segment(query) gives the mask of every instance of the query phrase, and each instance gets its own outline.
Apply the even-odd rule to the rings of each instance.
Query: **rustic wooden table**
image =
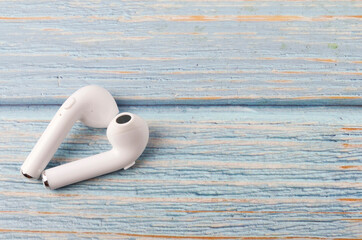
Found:
[[[345,0],[254,0],[238,0],[58,1],[3,1],[0,5],[0,231],[0,239],[73,239],[77,238],[102,239],[138,238],[241,239],[362,239],[362,81],[362,2]],[[134,167],[54,191],[45,190],[40,182],[31,182],[21,176],[18,169],[63,101],[77,89],[88,84],[97,84],[106,88],[115,96],[120,110],[137,113],[148,121],[150,128],[150,141],[147,149]],[[98,153],[110,148],[103,129],[91,129],[77,123],[57,152],[50,167]]]

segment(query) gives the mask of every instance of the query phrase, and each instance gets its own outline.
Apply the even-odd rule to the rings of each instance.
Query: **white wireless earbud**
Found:
[[[107,127],[110,122],[118,112],[117,104],[111,94],[103,88],[94,85],[90,85],[82,88],[73,93],[63,104],[57,112],[23,164],[21,168],[21,172],[25,177],[30,178],[38,179],[41,173],[45,168],[64,139],[76,121],[79,120],[89,127],[102,128]]]
[[[112,146],[112,150],[65,164],[43,171],[42,176],[44,186],[50,189],[56,189],[71,184],[99,176],[122,169],[127,169],[132,166],[144,150],[147,144],[149,136],[149,130],[146,121],[134,114],[128,113],[121,113],[114,118],[110,123],[107,129],[107,136]]]

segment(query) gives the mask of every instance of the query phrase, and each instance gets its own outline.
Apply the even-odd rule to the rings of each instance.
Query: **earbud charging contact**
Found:
[[[44,187],[48,189],[50,189],[47,178],[44,172],[43,172],[41,176],[43,184]]]

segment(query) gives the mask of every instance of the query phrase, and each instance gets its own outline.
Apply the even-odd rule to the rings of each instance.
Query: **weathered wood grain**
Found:
[[[333,238],[354,239],[361,238],[362,188],[361,170],[362,142],[361,107],[255,107],[251,108],[233,107],[189,107],[185,106],[143,107],[121,107],[120,111],[131,111],[147,119],[150,126],[150,143],[140,160],[130,170],[121,171],[64,188],[58,191],[48,191],[38,182],[30,182],[20,176],[19,169],[23,161],[59,106],[1,106],[0,111],[0,182],[0,238],[6,239],[17,238],[37,239],[82,238],[116,239],[123,238],[183,238],[248,239],[258,238],[269,239],[329,239]],[[109,148],[104,129],[91,129],[77,124],[57,152],[52,166],[100,152]]]
[[[362,101],[361,44],[362,30],[361,1],[343,0],[292,0],[230,0],[86,1],[0,0],[0,239],[134,239],[184,238],[192,239],[362,239],[362,187],[362,108]],[[99,84],[114,94],[121,111],[137,112],[149,122],[151,133],[149,146],[134,167],[55,191],[47,191],[37,182],[30,182],[20,176],[19,168],[59,106],[73,91],[86,84]],[[103,129],[93,130],[77,124],[58,151],[50,167],[110,149]],[[307,107],[311,105],[352,105],[347,107]],[[255,105],[251,108],[243,108],[238,105]]]
[[[294,1],[280,0],[240,1],[231,0],[215,1],[194,0],[162,1],[34,1],[0,1],[0,104],[60,104],[71,93],[80,87],[89,84],[98,84],[110,90],[120,104],[129,105],[185,104],[276,105],[362,105],[361,41],[362,29],[361,2],[340,0]]]

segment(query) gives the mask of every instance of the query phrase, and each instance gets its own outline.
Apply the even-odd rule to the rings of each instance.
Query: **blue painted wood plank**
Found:
[[[287,1],[283,0],[239,1],[228,0],[222,1],[183,0],[171,1],[95,1],[49,2],[33,1],[0,1],[0,182],[0,239],[99,238],[103,239],[136,238],[229,238],[300,239],[362,238],[361,171],[362,142],[361,107],[290,107],[290,105],[361,105],[361,4],[357,1]],[[133,169],[111,174],[52,192],[46,191],[39,182],[29,182],[19,176],[19,168],[58,107],[73,91],[86,84],[98,84],[108,89],[116,98],[121,110],[138,113],[149,121],[151,132],[150,144]],[[54,166],[109,149],[104,129],[93,130],[77,123],[49,166]],[[236,105],[281,105],[289,107],[261,107],[243,108]]]
[[[223,107],[169,106],[121,107],[120,111],[134,112],[145,118],[150,126],[150,142],[145,152],[135,166],[126,171],[121,171],[54,191],[48,191],[38,182],[30,182],[19,175],[19,168],[58,107],[54,106],[2,106],[0,110],[0,181],[0,232],[3,239],[20,238],[100,238],[104,239],[125,238],[167,238],[178,237],[201,238],[216,237],[229,239],[233,238],[264,237],[272,239],[294,238],[315,239],[346,238],[355,239],[361,238],[362,187],[361,183],[362,155],[362,128],[361,123],[362,109],[357,107]],[[58,151],[50,167],[109,149],[104,129],[91,129],[77,123]]]
[[[121,105],[187,104],[192,105],[206,104],[249,105],[362,105],[361,64],[361,4],[357,1],[286,1],[282,0],[254,1],[202,1],[90,1],[50,2],[33,0],[29,1],[0,1],[0,104],[61,104],[70,93],[87,84],[98,84],[110,90]]]

